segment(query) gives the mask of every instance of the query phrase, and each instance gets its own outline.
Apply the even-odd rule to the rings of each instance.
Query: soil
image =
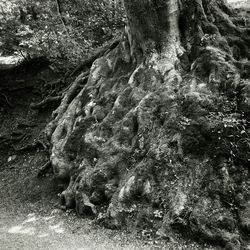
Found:
[[[181,239],[177,236],[173,239],[158,240],[151,238],[150,232],[129,232],[105,229],[99,226],[93,221],[87,218],[77,217],[73,210],[63,211],[59,204],[57,195],[61,192],[63,187],[61,187],[54,177],[52,171],[48,171],[43,177],[37,177],[39,170],[48,160],[49,155],[46,149],[41,145],[30,147],[21,151],[17,150],[33,143],[38,139],[41,132],[50,119],[53,106],[43,111],[35,111],[30,108],[30,103],[39,101],[43,98],[45,79],[54,80],[58,75],[53,73],[49,68],[41,73],[32,76],[22,75],[22,81],[16,81],[19,79],[11,79],[12,89],[5,90],[4,93],[7,97],[11,106],[4,100],[0,99],[0,196],[0,247],[3,250],[53,249],[164,249],[219,249],[206,245],[202,245]]]
[[[69,210],[66,212],[58,208],[58,201],[57,196],[58,188],[52,174],[50,174],[45,178],[40,179],[36,177],[39,165],[43,162],[44,156],[42,152],[26,152],[18,155],[16,159],[9,163],[1,164],[0,173],[0,197],[1,201],[0,206],[0,212],[1,216],[0,223],[0,244],[2,250],[15,250],[52,249],[57,250],[70,249],[74,250],[101,249],[192,249],[218,249],[210,247],[201,246],[196,243],[189,242],[179,239],[173,242],[161,241],[154,240],[146,237],[143,239],[140,233],[105,229],[97,225],[91,219],[77,217],[74,211]],[[1,153],[1,160],[6,159]]]

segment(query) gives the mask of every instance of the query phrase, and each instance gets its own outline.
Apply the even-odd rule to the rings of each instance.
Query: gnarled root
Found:
[[[86,84],[79,90],[78,85],[83,79],[82,74],[77,78],[64,97],[60,106],[55,112],[53,121],[47,126],[47,134],[51,136],[51,161],[55,175],[69,183],[68,188],[61,194],[62,204],[69,208],[75,208],[79,214],[88,213],[96,216],[101,206],[108,207],[105,218],[109,226],[120,227],[135,218],[137,226],[152,223],[167,233],[174,228],[182,232],[184,228],[207,241],[211,241],[237,249],[240,245],[240,228],[244,226],[237,216],[235,208],[242,209],[241,202],[249,196],[250,191],[247,187],[249,171],[246,167],[249,157],[242,157],[242,152],[249,156],[248,132],[249,126],[249,117],[238,118],[244,116],[240,105],[232,101],[241,83],[241,71],[234,56],[230,42],[223,35],[222,26],[217,23],[221,20],[229,23],[224,28],[233,33],[240,32],[226,15],[221,17],[220,7],[215,0],[204,9],[203,5],[207,0],[197,0],[192,2],[192,8],[198,11],[201,20],[193,20],[185,5],[191,1],[183,1],[187,20],[191,22],[191,27],[182,37],[182,44],[177,43],[163,51],[151,50],[141,61],[139,56],[131,54],[131,42],[125,34],[119,46],[94,62]],[[192,33],[198,26],[200,32],[192,41],[188,41]],[[241,102],[248,106],[244,93],[240,91]],[[188,67],[181,67],[186,53]],[[218,39],[205,35],[208,31]],[[246,209],[241,214],[244,219]],[[224,9],[227,13],[231,15],[228,9]],[[234,137],[237,130],[238,136]]]
[[[48,97],[40,102],[38,103],[31,103],[30,107],[33,109],[44,109],[52,104],[57,103],[63,98],[60,96],[54,96],[52,97]]]

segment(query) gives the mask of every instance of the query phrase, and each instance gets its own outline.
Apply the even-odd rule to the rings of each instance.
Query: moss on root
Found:
[[[173,229],[183,233],[189,231],[188,236],[198,238],[238,250],[244,243],[249,227],[249,158],[249,117],[247,111],[250,105],[247,90],[249,69],[243,70],[243,56],[249,56],[245,51],[246,42],[249,38],[248,29],[238,28],[234,23],[235,17],[232,11],[221,1],[208,1],[194,0],[188,9],[186,5],[191,1],[182,1],[182,11],[180,15],[181,45],[170,47],[177,50],[182,48],[182,53],[177,53],[173,62],[173,54],[153,49],[144,54],[143,59],[136,54],[131,54],[130,46],[134,46],[125,32],[119,46],[94,62],[87,82],[79,93],[66,96],[57,111],[57,115],[48,127],[51,135],[52,154],[51,158],[55,175],[69,183],[68,187],[61,195],[62,202],[68,208],[75,207],[79,214],[92,214],[111,227],[124,227],[132,221],[135,226],[142,227],[151,226],[160,234],[170,234]],[[105,216],[97,216],[102,213],[105,207]],[[232,41],[234,36],[238,37],[236,42]],[[142,214],[147,216],[143,221]],[[197,15],[194,20],[193,13]]]

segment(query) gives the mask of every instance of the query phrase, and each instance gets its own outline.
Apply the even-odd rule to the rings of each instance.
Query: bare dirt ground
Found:
[[[86,218],[80,218],[72,211],[64,212],[58,208],[57,192],[59,191],[51,174],[44,178],[40,179],[36,178],[37,168],[44,159],[42,153],[33,152],[19,155],[11,163],[1,164],[0,173],[0,245],[2,250],[23,250],[44,249],[63,250],[70,249],[74,250],[103,249],[178,249],[216,249],[211,247],[198,245],[197,243],[186,242],[178,237],[175,242],[161,241],[154,241],[150,239],[141,239],[140,234],[128,232],[105,229],[97,225],[92,221]]]
[[[65,213],[57,208],[56,189],[52,175],[42,180],[36,179],[36,167],[39,162],[38,157],[30,154],[18,155],[15,161],[10,164],[6,164],[6,168],[1,168],[0,177],[1,181],[0,188],[0,216],[0,248],[3,250],[56,249],[73,249],[148,249],[148,247],[144,247],[142,242],[136,241],[132,241],[122,233],[109,230],[105,230],[93,225],[91,221],[87,219],[78,218],[69,212]]]

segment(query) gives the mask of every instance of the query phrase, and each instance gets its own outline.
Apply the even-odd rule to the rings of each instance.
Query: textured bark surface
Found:
[[[140,228],[151,227],[160,236],[171,235],[174,230],[195,238],[201,239],[225,246],[229,249],[240,249],[248,242],[250,201],[249,178],[249,100],[249,28],[237,25],[239,20],[224,1],[207,0],[181,1],[126,0],[125,5],[128,18],[128,25],[118,46],[93,62],[87,82],[83,84],[86,76],[80,75],[62,101],[46,131],[51,140],[52,151],[51,160],[55,175],[64,182],[67,187],[61,195],[62,204],[69,208],[75,208],[80,215],[93,215],[110,227],[135,226]]]
[[[179,43],[179,31],[178,27],[179,9],[179,5],[178,0],[174,0],[148,1],[147,0],[141,1],[137,1],[127,0],[129,1],[124,1],[127,14],[128,23],[130,38],[131,47],[132,53],[137,50],[138,50],[144,54],[149,53],[153,50],[157,50],[159,52],[164,52],[174,45]]]

